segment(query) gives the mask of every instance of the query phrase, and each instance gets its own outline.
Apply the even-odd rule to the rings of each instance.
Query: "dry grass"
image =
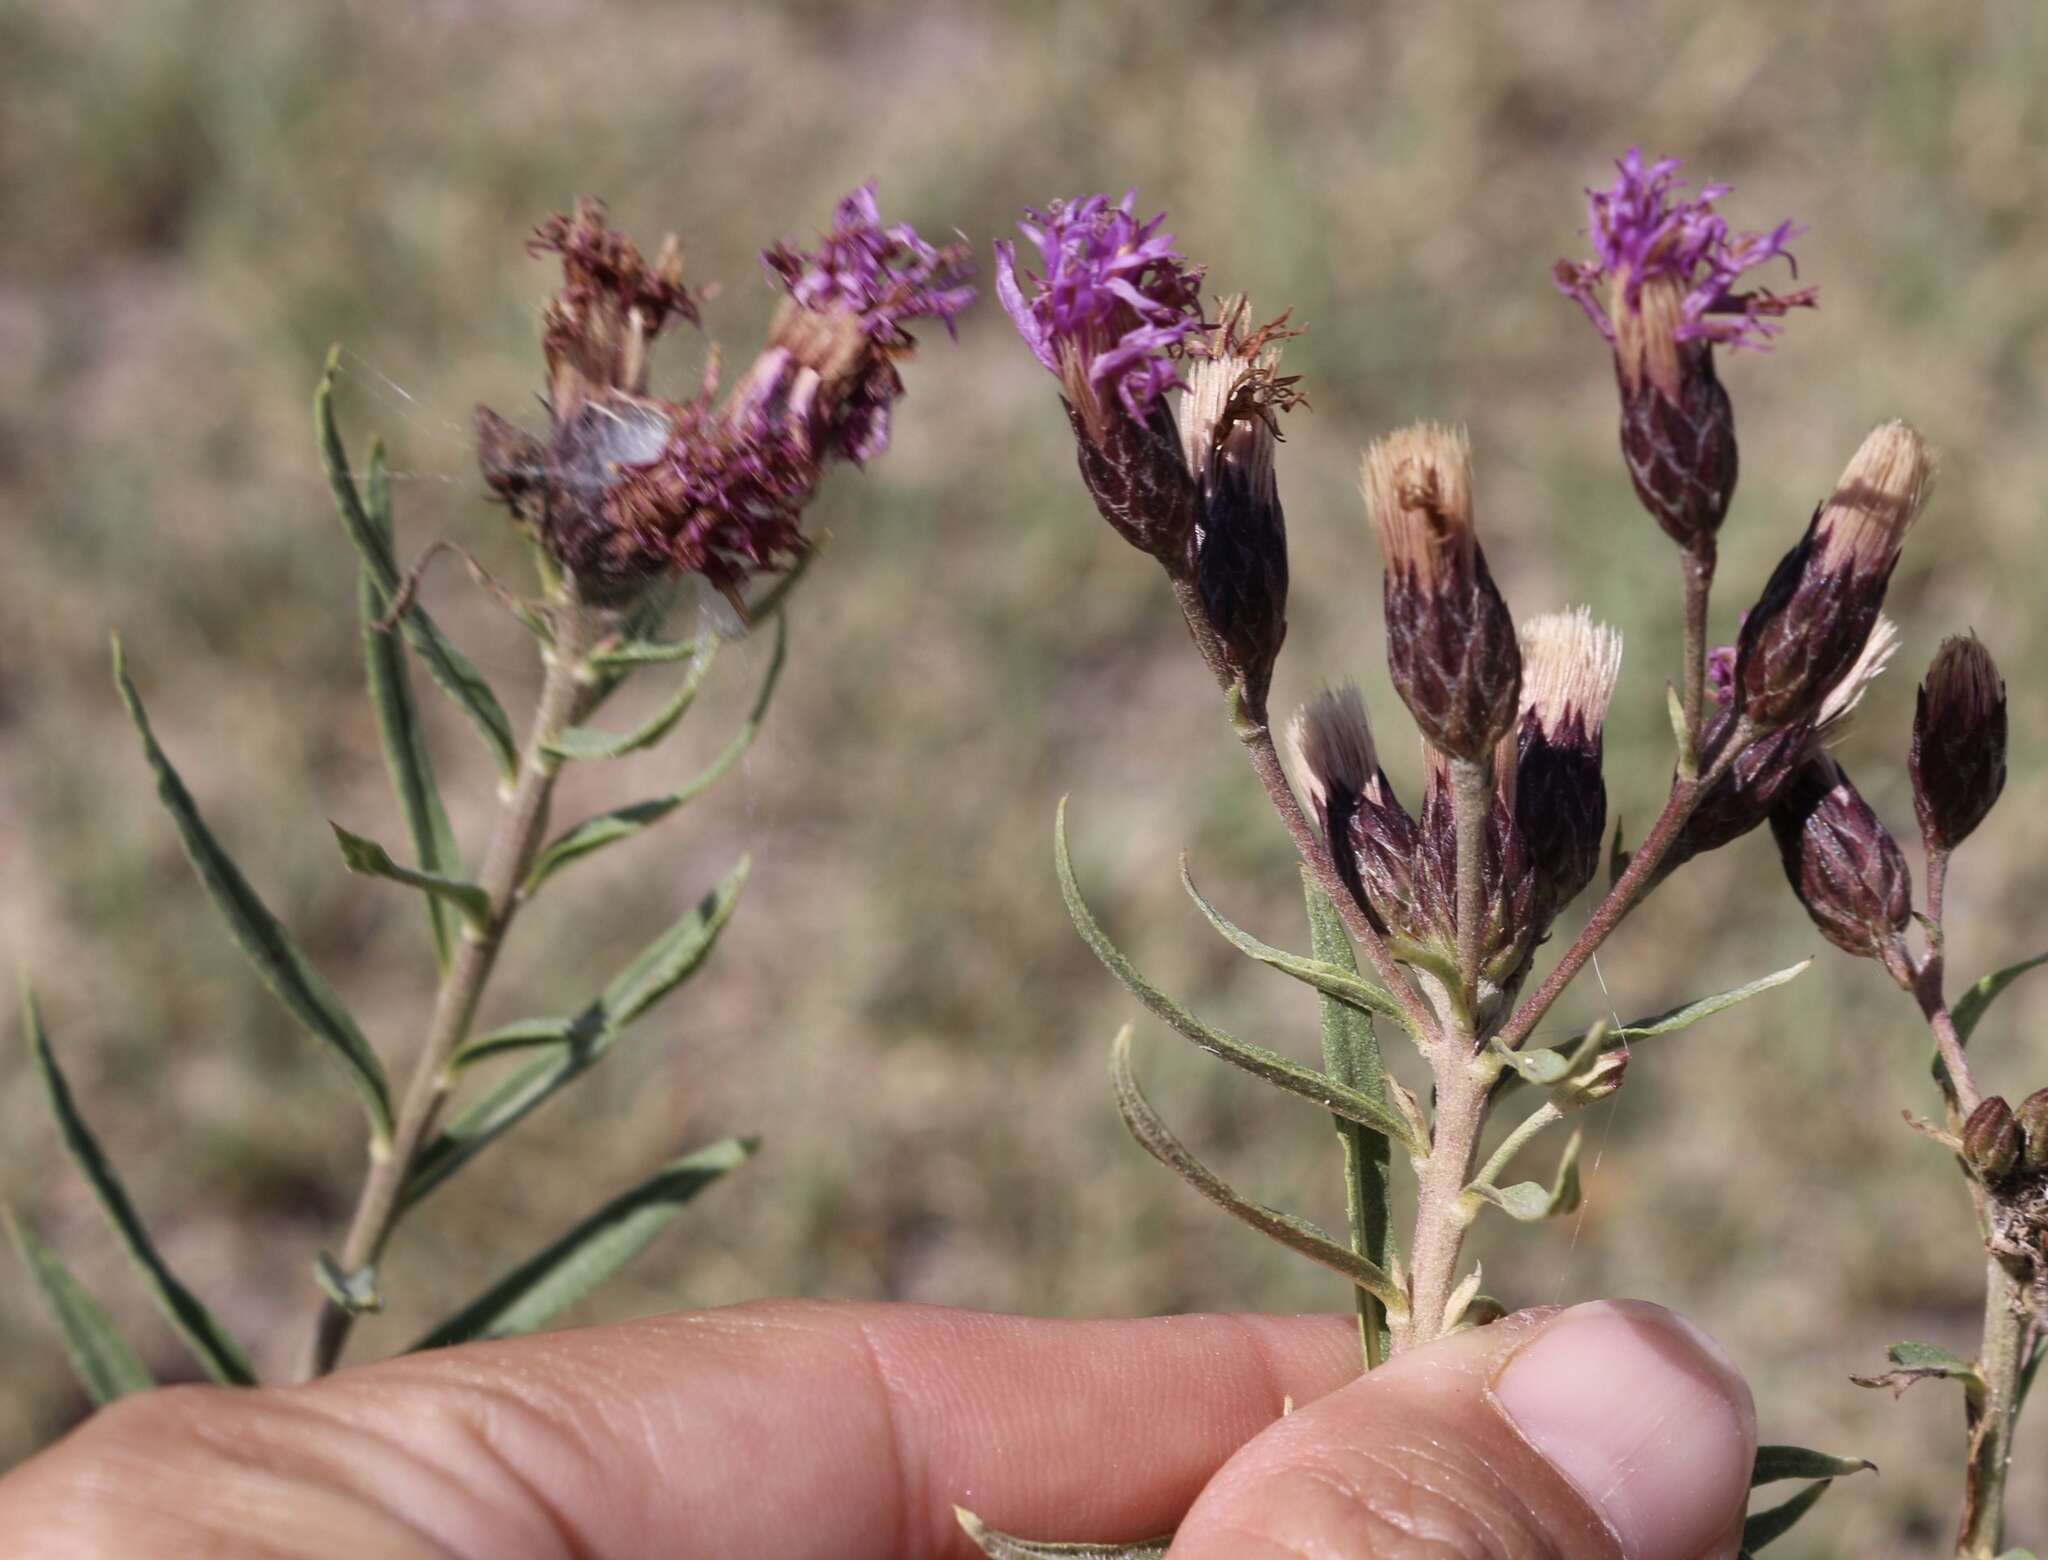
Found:
[[[499,517],[478,502],[460,427],[472,400],[509,404],[537,379],[527,225],[588,189],[638,231],[683,230],[696,276],[725,278],[714,333],[745,344],[768,313],[751,251],[822,223],[833,194],[874,172],[889,210],[987,243],[1026,201],[1136,181],[1221,283],[1310,325],[1290,357],[1314,396],[1282,456],[1299,583],[1277,702],[1354,672],[1383,712],[1376,565],[1349,482],[1365,438],[1421,414],[1470,423],[1489,556],[1523,614],[1587,600],[1631,636],[1608,761],[1618,807],[1646,821],[1667,771],[1661,685],[1675,656],[1677,569],[1621,477],[1603,357],[1545,270],[1576,245],[1577,190],[1634,140],[1738,185],[1734,217],[1810,221],[1800,259],[1825,300],[1771,359],[1731,363],[1746,472],[1726,541],[1722,630],[1874,419],[1906,415],[1947,451],[1942,485],[1893,590],[1908,649],[1842,754],[1895,826],[1911,821],[1901,771],[1912,678],[1943,632],[1974,624],[2014,678],[2014,783],[1950,890],[1962,971],[2033,953],[2044,936],[2041,495],[2048,490],[2048,102],[2037,89],[2048,19],[2023,3],[1609,5],[1553,0],[1503,7],[968,5],[241,7],[189,0],[14,2],[0,23],[0,504],[10,519],[0,630],[0,946],[35,971],[77,1086],[177,1262],[274,1367],[288,1356],[361,1152],[347,1094],[236,961],[179,856],[107,686],[104,631],[119,624],[164,740],[245,864],[389,1053],[404,1054],[430,981],[414,906],[341,874],[321,820],[396,834],[355,661],[352,560],[322,494],[305,405],[326,342],[349,345],[345,421],[392,441],[410,544],[446,533],[513,567]],[[764,1155],[690,1214],[587,1318],[775,1293],[884,1296],[1061,1313],[1339,1304],[1331,1283],[1216,1219],[1122,1140],[1104,1085],[1106,1040],[1131,1009],[1066,927],[1049,870],[1052,805],[1072,790],[1077,858],[1108,925],[1158,978],[1225,1022],[1308,1054],[1312,1004],[1214,941],[1173,882],[1180,847],[1231,914],[1276,940],[1302,941],[1289,855],[1228,741],[1158,580],[1087,512],[1049,386],[990,303],[913,365],[897,450],[828,493],[829,554],[802,599],[782,701],[741,775],[641,848],[579,867],[521,928],[497,1014],[545,1010],[590,984],[745,849],[757,870],[713,967],[600,1073],[433,1203],[388,1266],[394,1313],[363,1339],[384,1348],[674,1147],[732,1129],[766,1133]],[[1896,1337],[1968,1342],[1977,1284],[1961,1189],[1897,1113],[1928,1104],[1923,1040],[1877,973],[1824,950],[1794,991],[1659,1047],[1594,1123],[1587,1214],[1571,1229],[1487,1233],[1489,1288],[1518,1301],[1635,1293],[1682,1306],[1727,1342],[1756,1381],[1768,1435],[1874,1456],[1885,1477],[1839,1493],[1796,1555],[1926,1553],[1951,1520],[1958,1409],[1928,1386],[1898,1406],[1845,1382]],[[1749,841],[1668,886],[1600,961],[1613,1007],[1640,1012],[1816,951],[1763,841]],[[1325,1125],[1189,1054],[1152,1026],[1140,1038],[1162,1104],[1191,1141],[1273,1201],[1334,1217],[1335,1158]],[[179,1358],[122,1273],[9,1045],[0,1123],[0,1194],[28,1211],[172,1372]],[[0,1275],[0,1463],[57,1432],[80,1411],[19,1272]],[[717,745],[747,698],[760,651],[733,659],[683,747],[575,780],[565,808],[659,790]],[[449,573],[429,588],[435,610],[514,702],[533,681],[522,637]],[[2011,996],[1979,1042],[1992,1084],[2023,1091],[2048,1077],[2047,981]],[[467,732],[435,711],[457,827],[474,840],[488,776]],[[2020,1534],[2048,1537],[2048,1490],[2030,1480]]]

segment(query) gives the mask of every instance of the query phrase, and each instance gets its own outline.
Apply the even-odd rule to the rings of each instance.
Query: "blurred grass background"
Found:
[[[1675,657],[1676,566],[1621,475],[1605,352],[1546,272],[1580,247],[1581,192],[1631,142],[1738,188],[1723,208],[1739,227],[1802,219],[1801,276],[1823,290],[1772,357],[1729,360],[1745,473],[1724,543],[1722,635],[1873,420],[1903,414],[1946,450],[1944,480],[1893,586],[1907,648],[1841,754],[1895,829],[1912,822],[1902,763],[1914,679],[1942,633],[1974,625],[2013,678],[2013,783],[1952,882],[1953,969],[1966,978],[2043,945],[2041,498],[2048,489],[2048,13],[2028,1],[1475,6],[466,3],[262,7],[183,0],[5,0],[0,14],[0,949],[34,972],[72,1081],[177,1266],[276,1370],[297,1353],[315,1249],[336,1239],[362,1165],[354,1103],[232,952],[180,854],[107,681],[106,630],[118,625],[167,749],[254,880],[401,1068],[431,989],[419,914],[402,893],[344,876],[323,820],[400,839],[360,681],[352,557],[320,482],[306,409],[325,345],[346,344],[341,416],[359,453],[375,428],[392,444],[405,551],[449,535],[509,574],[518,549],[478,494],[463,424],[477,399],[511,410],[539,383],[535,316],[551,275],[521,252],[530,225],[588,190],[647,241],[679,229],[695,280],[723,280],[706,332],[745,355],[772,307],[754,251],[822,226],[839,191],[878,174],[886,213],[987,246],[1029,201],[1136,183],[1219,284],[1308,325],[1288,355],[1313,395],[1282,456],[1297,582],[1275,707],[1359,674],[1406,787],[1416,780],[1380,661],[1378,571],[1351,484],[1364,439],[1423,414],[1470,423],[1488,553],[1520,613],[1588,601],[1631,636],[1607,760],[1615,807],[1640,828],[1669,774],[1661,685]],[[755,874],[711,967],[602,1069],[425,1207],[386,1264],[390,1315],[361,1329],[362,1350],[388,1349],[677,1147],[744,1130],[767,1141],[580,1320],[787,1293],[902,1298],[1064,1315],[1342,1304],[1335,1282],[1217,1217],[1123,1139],[1103,1076],[1108,1036],[1135,1011],[1069,930],[1049,868],[1053,804],[1070,790],[1078,866],[1110,931],[1165,985],[1235,1030],[1312,1056],[1313,1000],[1216,941],[1174,882],[1183,846],[1211,897],[1274,942],[1305,941],[1292,858],[1225,729],[1159,577],[1092,516],[1049,383],[987,298],[952,345],[927,339],[886,461],[834,479],[813,516],[831,544],[799,598],[782,696],[744,768],[681,820],[574,870],[521,925],[486,1019],[553,1010],[590,989],[746,850]],[[1885,1474],[1841,1489],[1787,1555],[1932,1553],[1951,1524],[1961,1408],[1938,1384],[1897,1403],[1846,1382],[1902,1336],[1967,1349],[1976,1329],[1980,1270],[1953,1169],[1898,1119],[1930,1105],[1922,1034],[1881,975],[1818,944],[1759,837],[1688,870],[1614,940],[1558,1022],[1650,1010],[1820,952],[1803,981],[1640,1057],[1621,1096],[1591,1119],[1587,1210],[1565,1227],[1481,1229],[1489,1289],[1517,1303],[1636,1293],[1685,1308],[1750,1370],[1768,1436],[1873,1456]],[[1143,1024],[1141,1066],[1188,1141],[1264,1199],[1341,1223],[1328,1126]],[[64,1252],[169,1375],[185,1371],[60,1154],[11,1023],[0,1051],[0,1191]],[[56,1435],[82,1411],[24,1275],[0,1262],[0,1464]],[[668,788],[724,743],[766,655],[747,645],[670,748],[569,777],[563,818]],[[516,711],[536,681],[525,637],[449,568],[427,598]],[[1990,1085],[2019,1093],[2048,1080],[2048,979],[2007,997],[1978,1042]],[[451,811],[475,848],[491,777],[467,729],[427,690]],[[2048,1407],[2023,1428],[2018,1537],[2048,1542]],[[682,338],[660,360],[671,388],[694,385],[703,345]]]

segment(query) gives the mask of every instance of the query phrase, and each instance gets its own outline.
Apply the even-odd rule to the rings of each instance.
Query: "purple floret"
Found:
[[[1203,268],[1189,265],[1162,228],[1164,213],[1142,223],[1135,216],[1135,189],[1114,204],[1102,193],[1074,201],[1053,200],[1043,212],[1029,208],[1018,229],[1039,249],[1045,275],[1025,272],[1020,283],[1014,242],[998,240],[995,284],[999,300],[1042,365],[1064,380],[1077,368],[1081,383],[1099,394],[1112,383],[1125,410],[1136,420],[1145,421],[1163,391],[1182,385],[1173,360],[1209,330],[1198,301]]]
[[[926,242],[908,223],[882,225],[873,180],[844,196],[835,208],[833,229],[822,236],[815,254],[780,245],[762,254],[763,263],[802,307],[818,311],[840,306],[859,316],[869,337],[882,341],[900,340],[905,321],[936,318],[953,334],[956,317],[972,303],[977,291],[964,280],[972,271],[966,244],[939,247]]]
[[[1636,309],[1645,281],[1670,277],[1683,293],[1677,340],[1701,340],[1736,347],[1764,348],[1781,328],[1776,319],[1792,307],[1815,306],[1814,288],[1780,296],[1763,289],[1741,294],[1733,290],[1739,276],[1782,256],[1796,277],[1797,268],[1788,246],[1806,230],[1787,221],[1768,232],[1733,233],[1713,208],[1731,187],[1708,183],[1690,197],[1683,196],[1678,159],[1665,159],[1646,165],[1639,149],[1633,148],[1617,162],[1618,178],[1607,190],[1588,190],[1589,228],[1595,260],[1559,263],[1555,271],[1558,288],[1576,301],[1607,340],[1615,341],[1615,329],[1603,301],[1614,278],[1623,277],[1622,307]]]

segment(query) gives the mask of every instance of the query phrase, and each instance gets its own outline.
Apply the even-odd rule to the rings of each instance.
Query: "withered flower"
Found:
[[[1735,487],[1738,459],[1731,404],[1714,371],[1713,346],[1765,348],[1787,309],[1815,304],[1813,288],[1780,297],[1765,290],[1736,292],[1741,275],[1781,256],[1793,265],[1788,246],[1803,231],[1788,222],[1767,233],[1732,233],[1713,207],[1730,187],[1710,184],[1685,197],[1676,159],[1646,164],[1638,148],[1616,162],[1618,177],[1606,190],[1587,190],[1592,261],[1558,263],[1554,272],[1559,289],[1574,299],[1612,347],[1622,402],[1621,445],[1638,496],[1662,528],[1683,547],[1710,547]]]
[[[1431,745],[1445,755],[1476,762],[1484,758],[1515,723],[1521,676],[1520,654],[1512,618],[1488,570],[1473,524],[1469,446],[1464,432],[1421,423],[1385,437],[1368,448],[1363,462],[1363,487],[1385,560],[1385,605],[1392,682]]]
[[[1275,446],[1281,438],[1278,415],[1302,402],[1295,377],[1278,375],[1279,342],[1290,335],[1285,316],[1253,329],[1248,300],[1240,294],[1223,302],[1217,339],[1208,355],[1190,358],[1177,418],[1185,456],[1200,500],[1194,542],[1196,580],[1205,616],[1253,714],[1262,714],[1274,664],[1285,636],[1288,571],[1284,521],[1274,473]]]
[[[1513,741],[1514,816],[1535,873],[1537,925],[1544,928],[1590,883],[1600,864],[1606,816],[1606,793],[1602,771],[1604,723],[1619,673],[1622,643],[1617,630],[1594,623],[1588,610],[1536,616],[1521,628],[1522,684],[1520,721]]]
[[[1897,843],[1832,757],[1817,751],[1799,768],[1769,816],[1789,883],[1824,938],[1852,954],[1892,963],[1911,915],[1911,875]]]
[[[627,236],[609,228],[601,203],[585,200],[573,218],[553,217],[536,232],[532,248],[561,255],[565,284],[545,312],[551,432],[544,448],[486,409],[478,409],[479,456],[488,486],[538,532],[553,557],[592,599],[623,599],[663,575],[695,572],[736,603],[750,574],[785,566],[802,551],[801,516],[829,462],[864,463],[887,447],[890,408],[903,389],[895,364],[914,349],[907,322],[937,318],[949,327],[973,295],[963,283],[965,246],[931,247],[906,225],[882,226],[871,184],[846,196],[814,255],[778,246],[763,261],[791,294],[775,318],[767,345],[723,405],[717,404],[718,358],[714,352],[697,396],[680,403],[648,394],[648,348],[671,318],[699,321],[699,303],[682,287],[680,254],[672,238],[650,266]]]
[[[2007,714],[2005,683],[1985,646],[1972,634],[1947,638],[1939,648],[1919,689],[1909,757],[1917,817],[1929,850],[1950,851],[1981,824],[2002,792],[2006,776]]]
[[[1800,542],[1782,559],[1741,627],[1732,679],[1735,712],[1762,734],[1812,717],[1856,661],[1876,621],[1905,536],[1923,507],[1933,471],[1930,453],[1917,432],[1895,420],[1873,430],[1850,461],[1833,495],[1820,506]]]

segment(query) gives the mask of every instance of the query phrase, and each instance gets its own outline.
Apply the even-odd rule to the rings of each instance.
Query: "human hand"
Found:
[[[1355,1321],[1332,1317],[1194,1316],[1107,1322],[1044,1321],[901,1305],[769,1302],[405,1357],[290,1389],[174,1388],[120,1402],[0,1482],[0,1534],[18,1560],[160,1557],[541,1560],[560,1556],[919,1560],[973,1555],[951,1512],[962,1504],[1005,1531],[1108,1541],[1180,1529],[1173,1556],[1253,1559],[1331,1555],[1480,1560],[1710,1560],[1735,1554],[1756,1438],[1751,1394],[1734,1367],[1704,1335],[1662,1308],[1625,1301],[1525,1313],[1447,1338],[1357,1379]]]

